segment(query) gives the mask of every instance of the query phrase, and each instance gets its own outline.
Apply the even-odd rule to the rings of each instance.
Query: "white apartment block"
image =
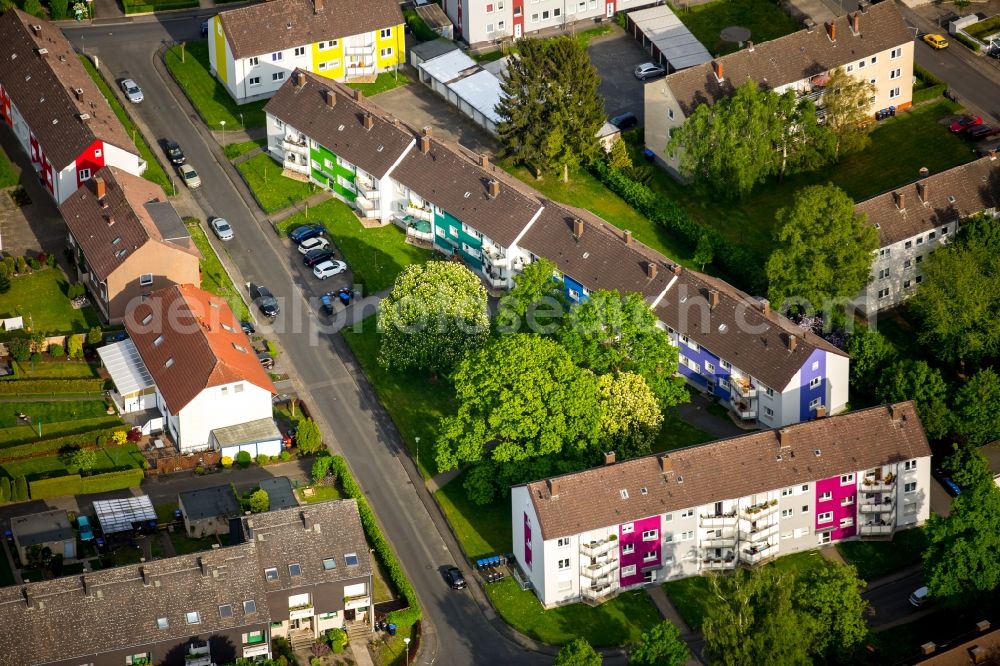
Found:
[[[931,452],[912,401],[864,410],[617,463],[610,453],[604,466],[521,485],[511,490],[513,544],[517,564],[545,607],[586,600],[603,601],[623,589],[715,571],[759,564],[780,556],[848,539],[890,536],[897,530],[920,525],[929,517]]]

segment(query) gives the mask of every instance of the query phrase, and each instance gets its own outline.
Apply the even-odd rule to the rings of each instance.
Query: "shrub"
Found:
[[[141,440],[142,436],[141,429],[134,427],[129,430],[126,436],[127,441],[132,442],[137,442]]]
[[[72,283],[67,288],[67,296],[70,300],[75,299],[82,296],[86,293],[86,287],[81,283]]]
[[[0,383],[0,394],[15,394],[20,395],[37,394],[42,395],[103,393],[105,380],[100,378],[92,379],[24,379],[13,382]],[[34,361],[40,360],[40,354],[37,360],[27,347],[19,348],[23,342],[27,346],[27,342],[20,338],[15,338],[8,342],[11,355],[18,361],[23,362],[30,358]],[[19,354],[25,358],[18,358]]]
[[[85,339],[85,334],[74,334],[67,337],[67,350],[69,358],[74,359],[78,359],[83,357],[83,346]]]
[[[41,353],[36,351],[30,354],[30,361],[33,363],[39,363],[42,361],[42,357]]]
[[[51,254],[46,257],[45,263],[49,267],[55,268],[57,262],[57,258],[55,254]],[[55,2],[60,0],[51,0]],[[66,2],[66,0],[61,0],[62,2]]]
[[[935,99],[944,94],[947,87],[945,84],[936,84],[938,85],[929,86],[918,90],[914,90],[912,96],[912,101],[913,105]]]
[[[284,463],[292,459],[292,454],[287,450],[282,450],[279,456],[280,460]]]
[[[318,482],[324,478],[331,470],[333,463],[333,456],[323,456],[316,459],[312,466],[311,475],[313,481]]]
[[[206,474],[207,470],[206,469],[203,465],[199,465],[194,469],[194,473],[199,476]]]
[[[103,334],[102,330],[99,326],[95,326],[88,331],[86,341],[88,345],[93,346],[99,345],[103,339]]]
[[[221,466],[225,469],[231,468],[234,462],[233,458],[229,456],[223,456],[220,461]]]
[[[82,479],[81,492],[85,494],[104,492],[129,488],[138,487],[145,477],[144,470],[136,468],[125,470],[115,471],[89,476]]]
[[[955,34],[956,39],[969,49],[975,52],[979,52],[981,48],[981,43],[959,32]]]
[[[44,18],[44,10],[39,0],[25,0],[23,10],[27,13],[39,18]]]
[[[37,259],[32,257],[27,260],[28,264],[32,270],[37,270],[41,268],[41,262]]]
[[[246,451],[240,451],[236,457],[236,462],[240,468],[246,468],[251,464],[252,460],[250,453]]]
[[[15,257],[11,256],[3,257],[3,263],[7,268],[10,274],[12,275],[16,273],[16,261]]]
[[[120,446],[125,444],[128,440],[129,431],[121,430],[116,432],[112,435],[113,445]]]
[[[348,641],[347,634],[342,629],[336,628],[331,628],[326,633],[326,639],[333,653],[342,653]]]
[[[15,272],[18,274],[24,274],[28,272],[28,266],[27,262],[23,256],[18,256],[15,260]],[[25,11],[31,13],[27,8],[28,4],[34,0],[26,0]]]
[[[266,340],[266,345],[268,352],[272,357],[277,357],[279,354],[279,350],[275,342],[270,340]]]
[[[412,34],[420,41],[434,41],[440,36],[430,28],[425,22],[413,9],[408,8],[403,10],[405,20]]]
[[[318,642],[311,645],[310,652],[316,657],[322,657],[330,653],[331,649],[329,645],[323,642]],[[318,663],[322,666],[322,661],[320,658]]]
[[[22,475],[16,477],[14,481],[12,496],[15,501],[24,501],[28,499],[28,485],[25,477]]]
[[[45,499],[62,496],[70,496],[77,495],[82,493],[82,477],[78,474],[68,474],[68,475],[32,481],[30,485],[31,495],[32,499],[37,500]]]
[[[24,362],[28,360],[31,354],[31,349],[29,341],[20,337],[14,337],[7,344],[9,353],[15,361]],[[18,390],[9,392],[16,393],[20,393],[23,391]],[[21,382],[16,383],[19,387]]]
[[[11,500],[12,489],[10,479],[5,476],[0,478],[0,503],[5,503]]]
[[[256,457],[256,461],[258,465],[263,466],[267,464],[270,460],[270,458],[267,454],[261,453]]]
[[[310,418],[306,418],[299,422],[296,432],[296,445],[302,453],[308,454],[315,453],[321,450],[323,446],[321,434],[318,425]]]
[[[941,85],[945,83],[944,81],[918,64],[914,64],[914,74],[928,86]]]
[[[63,345],[59,344],[51,344],[48,348],[48,352],[51,357],[55,358],[59,358],[65,355],[65,349]]]
[[[5,263],[0,263],[0,281],[8,281],[12,277],[12,273]]]
[[[0,448],[0,463],[25,458],[39,457],[56,454],[62,450],[72,448],[87,448],[94,447],[96,439],[98,446],[102,445],[103,439],[120,430],[120,426],[97,431],[91,430],[86,432],[47,439],[24,444]]]

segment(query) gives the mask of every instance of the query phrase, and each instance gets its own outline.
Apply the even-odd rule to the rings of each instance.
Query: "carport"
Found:
[[[247,451],[253,459],[262,453],[271,456],[278,456],[282,449],[282,436],[274,420],[265,418],[231,426],[211,430],[211,441],[214,448],[220,450],[222,456],[235,459],[240,452]]]
[[[627,14],[627,30],[635,38],[657,63],[667,68],[668,73],[687,68],[710,61],[712,57],[707,50],[671,10],[668,6],[663,5],[646,9],[634,11]]]

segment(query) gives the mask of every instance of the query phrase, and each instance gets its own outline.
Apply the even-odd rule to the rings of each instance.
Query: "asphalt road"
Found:
[[[132,77],[142,86],[146,100],[133,110],[150,130],[152,140],[167,136],[178,141],[201,176],[202,186],[192,194],[206,216],[210,214],[225,216],[234,227],[236,237],[223,248],[247,280],[267,284],[281,301],[282,312],[273,329],[297,373],[300,391],[308,395],[314,410],[324,416],[335,438],[331,446],[345,455],[380,520],[422,602],[429,623],[419,663],[470,664],[551,663],[550,657],[527,651],[502,637],[468,593],[453,593],[442,580],[440,569],[457,561],[450,552],[460,553],[449,532],[433,520],[427,495],[414,487],[415,473],[389,417],[379,405],[339,336],[320,331],[316,304],[306,301],[313,287],[297,269],[292,270],[287,249],[247,205],[222,164],[221,152],[183,100],[175,98],[154,65],[154,52],[166,42],[198,39],[201,17],[164,17],[155,21],[65,29],[66,34],[76,47],[97,55],[114,78]]]
[[[863,597],[870,603],[874,613],[870,620],[870,626],[876,630],[891,625],[899,624],[913,620],[917,614],[925,612],[926,609],[917,609],[908,602],[909,595],[915,590],[923,585],[923,573],[918,569],[913,572],[892,582],[886,583],[863,593]]]

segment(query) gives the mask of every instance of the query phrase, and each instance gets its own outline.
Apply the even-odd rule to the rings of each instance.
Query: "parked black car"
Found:
[[[263,367],[266,369],[270,369],[273,368],[275,362],[273,357],[268,353],[262,352],[257,354],[258,359]]]
[[[171,163],[178,166],[184,164],[186,161],[186,157],[178,144],[175,141],[169,140],[164,140],[164,149],[167,156]]]
[[[248,288],[251,299],[265,317],[272,318],[276,317],[280,311],[277,300],[271,292],[265,286],[249,283]]]
[[[610,123],[621,130],[626,130],[634,128],[638,125],[638,118],[632,112],[625,112],[610,119]]]
[[[241,328],[246,335],[249,336],[255,333],[256,329],[252,323],[247,321],[241,321],[240,324]]]
[[[466,587],[466,582],[460,570],[456,567],[451,567],[445,571],[444,577],[452,589],[461,590]]]
[[[325,229],[322,225],[314,224],[309,224],[298,227],[292,231],[289,235],[290,240],[297,244],[301,243],[306,240],[325,234]]]
[[[304,265],[308,267],[313,267],[322,262],[332,259],[334,255],[333,251],[324,248],[311,250],[303,256]]]

